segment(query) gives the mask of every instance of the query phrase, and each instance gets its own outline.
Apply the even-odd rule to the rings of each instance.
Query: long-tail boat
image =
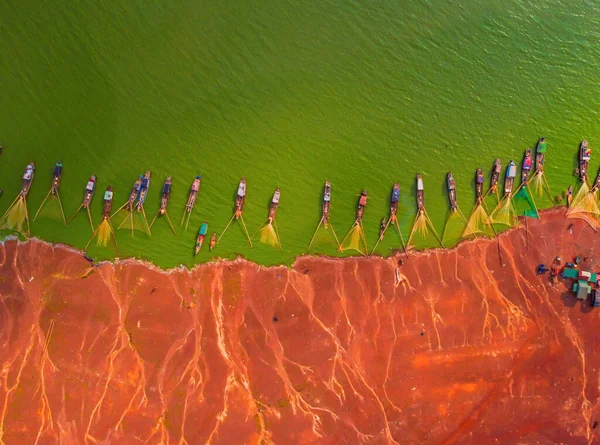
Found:
[[[201,178],[199,174],[194,180],[190,188],[189,194],[188,196],[188,200],[186,204],[186,212],[189,213],[193,209],[199,191]]]
[[[383,240],[383,239],[385,232],[387,226],[385,217],[381,220],[380,224],[379,241]]]
[[[544,137],[541,137],[538,142],[536,148],[536,171],[543,171],[544,164],[545,158],[545,154],[547,151],[547,142],[546,142]]]
[[[450,204],[451,212],[455,212],[457,209],[456,186],[454,178],[451,172],[448,172],[447,177],[447,182],[448,196]]]
[[[326,180],[324,189],[322,209],[322,218],[324,227],[327,229],[329,224],[330,200],[331,202],[331,184],[329,180]]]
[[[490,187],[490,192],[495,193],[497,189],[497,187],[501,173],[501,168],[502,168],[500,159],[496,159],[494,162],[492,172]]]
[[[32,162],[27,165],[23,176],[22,187],[20,193],[20,197],[26,197],[29,192],[31,184],[33,180],[35,172],[35,164],[36,163]]]
[[[245,202],[246,192],[246,182],[245,178],[241,178],[238,188],[235,205],[235,217],[236,221],[242,214]]]
[[[522,164],[521,175],[521,182],[525,184],[526,185],[529,179],[529,176],[532,168],[533,162],[532,156],[531,149],[526,149],[523,160]]]
[[[55,165],[53,173],[53,179],[51,189],[51,194],[54,195],[58,192],[60,185],[62,175],[62,171],[63,165],[61,161],[58,161]]]
[[[92,175],[88,181],[85,188],[84,197],[82,202],[82,206],[84,209],[88,209],[92,199],[95,191],[96,183],[97,178],[96,175]]]
[[[589,162],[591,158],[591,149],[589,148],[587,140],[583,140],[580,146],[579,167],[579,174],[581,181],[585,182],[587,180],[588,168]]]
[[[209,245],[209,251],[212,251],[215,246],[217,242],[217,234],[218,233],[214,232],[211,238]]]
[[[479,202],[482,200],[483,196],[484,177],[483,172],[481,168],[478,168],[476,172],[476,201]]]
[[[112,208],[113,196],[113,188],[112,186],[108,186],[104,194],[103,201],[104,199],[103,210],[103,219],[109,219],[110,217],[110,213]]]
[[[510,196],[512,192],[514,183],[514,180],[516,176],[516,167],[515,162],[511,160],[508,165],[506,171],[504,191],[505,192],[505,196]]]
[[[133,186],[131,191],[127,202],[125,206],[126,210],[131,211],[133,211],[136,198],[139,196],[140,190],[141,185],[143,177],[141,174],[136,180]]]
[[[424,186],[422,177],[420,173],[418,173],[416,177],[417,183],[417,193],[416,191],[418,209],[419,213],[423,213],[425,211],[424,204]]]
[[[161,199],[160,203],[159,214],[162,215],[166,212],[168,205],[170,195],[172,180],[171,176],[168,176],[165,181],[162,188],[161,193]]]
[[[399,189],[399,185],[398,183],[394,183],[391,196],[390,209],[390,221],[392,222],[396,221],[398,208],[400,192]]]
[[[201,249],[202,246],[207,233],[208,228],[208,224],[205,220],[200,227],[199,231],[198,232],[196,241],[195,246],[195,255],[197,255]]]
[[[356,221],[357,223],[361,223],[364,212],[367,202],[367,192],[366,190],[362,190],[359,198],[356,215]]]
[[[270,206],[268,218],[269,223],[273,221],[275,217],[278,207],[280,199],[280,190],[278,187],[274,192]]]
[[[151,171],[146,171],[145,175],[142,178],[141,183],[139,189],[138,200],[136,204],[136,208],[139,213],[142,209],[148,192],[150,181],[151,175]]]

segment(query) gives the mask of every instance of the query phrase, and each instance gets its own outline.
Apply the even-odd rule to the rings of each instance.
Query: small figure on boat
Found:
[[[198,232],[196,241],[195,246],[194,254],[197,255],[201,249],[208,230],[208,225],[206,221],[204,221],[200,227],[199,231]]]
[[[172,180],[171,176],[168,176],[165,181],[161,190],[161,199],[159,209],[149,226],[151,229],[158,216],[164,215],[173,233],[176,235],[176,232],[173,226],[167,211],[170,195],[171,190]]]
[[[478,168],[476,172],[476,202],[478,203],[482,201],[483,197],[484,176],[481,168]]]
[[[88,181],[85,188],[82,203],[76,211],[69,220],[68,223],[70,223],[73,219],[79,212],[81,209],[85,209],[87,213],[91,228],[93,233],[94,229],[93,222],[90,209],[90,204],[94,195],[95,191],[97,178],[96,175],[92,175]]]
[[[217,234],[218,233],[214,232],[211,238],[209,245],[209,251],[212,251],[215,246],[217,242]]]
[[[42,202],[39,208],[34,217],[34,221],[36,220],[41,210],[49,198],[56,199],[59,205],[64,225],[67,225],[59,193],[59,189],[61,181],[63,166],[62,162],[58,161],[55,165],[53,173],[53,178],[50,190]]]
[[[193,181],[189,191],[188,198],[185,209],[180,226],[183,226],[185,220],[185,230],[187,230],[192,211],[194,208],[198,193],[200,188],[201,176],[197,175]],[[187,215],[187,220],[185,219]]]
[[[510,160],[508,167],[507,165],[505,180],[504,193],[505,197],[509,197],[512,193],[513,188],[514,184],[514,180],[516,176],[516,166],[513,160]]]
[[[458,207],[457,205],[456,190],[456,186],[454,178],[451,172],[448,172],[447,177],[447,182],[448,194],[450,205],[451,212],[456,212]]]
[[[530,173],[532,168],[533,162],[531,151],[531,149],[527,149],[525,152],[524,158],[522,164],[522,171],[521,180],[522,184],[527,185],[529,178]]]
[[[234,220],[238,220],[242,223],[242,228],[248,240],[251,247],[252,247],[252,243],[251,238],[249,234],[243,217],[243,210],[244,208],[247,190],[246,185],[246,181],[243,176],[240,181],[237,189],[234,209],[234,213],[233,215],[217,240],[219,242],[230,226]]]
[[[588,168],[589,162],[591,158],[591,149],[589,148],[587,140],[583,140],[580,146],[579,167],[579,176],[582,182],[587,182]]]
[[[327,230],[331,227],[331,231],[335,240],[338,249],[340,245],[336,234],[330,221],[331,194],[331,182],[327,179],[324,186],[322,204],[322,216],[312,237],[307,250],[310,250],[316,235],[321,225],[323,225],[324,229]]]
[[[0,224],[3,228],[7,228],[21,233],[25,236],[29,236],[30,226],[26,199],[31,187],[35,172],[35,163],[31,162],[26,167],[22,179],[22,186],[17,196],[0,219]],[[22,229],[26,226],[25,230]]]

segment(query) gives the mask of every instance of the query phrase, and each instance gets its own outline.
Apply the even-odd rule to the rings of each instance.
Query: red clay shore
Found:
[[[93,268],[80,254],[41,242],[6,242],[0,249],[0,444],[260,444],[555,443],[584,444],[600,440],[600,353],[600,311],[578,301],[568,291],[569,281],[554,285],[534,272],[539,262],[550,263],[554,257],[586,256],[586,267],[599,268],[599,238],[582,220],[564,220],[562,209],[543,213],[541,221],[530,221],[528,237],[523,226],[493,239],[463,243],[455,249],[413,254],[400,267],[394,258],[333,259],[314,257],[300,257],[292,267],[262,267],[243,261],[214,263],[187,270],[162,271],[140,262],[105,263]],[[396,284],[396,267],[403,280]]]

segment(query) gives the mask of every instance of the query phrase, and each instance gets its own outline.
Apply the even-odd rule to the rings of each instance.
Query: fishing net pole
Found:
[[[90,209],[88,204],[88,206],[86,209],[87,214],[91,229],[92,233],[94,232],[94,227]],[[78,215],[82,208],[84,208],[84,204],[82,203],[72,216],[70,218],[67,222],[67,225],[70,224],[73,219]]]

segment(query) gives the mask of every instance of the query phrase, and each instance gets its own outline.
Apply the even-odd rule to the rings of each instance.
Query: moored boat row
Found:
[[[545,139],[541,137],[535,149],[526,149],[521,166],[521,186],[526,186],[533,173],[537,174],[543,171],[547,146]],[[148,195],[152,172],[148,171],[136,178],[124,207],[130,212],[143,212],[143,207]],[[379,227],[379,239],[382,240],[387,226],[397,220],[400,191],[399,183],[394,183],[391,193],[389,219],[382,218]],[[326,230],[330,225],[331,199],[332,181],[326,180],[323,191],[322,208],[322,222]],[[578,174],[582,181],[587,180],[589,163],[591,154],[587,141],[582,141],[579,148],[579,165]],[[245,178],[241,178],[237,190],[235,201],[233,219],[241,219],[247,195],[247,184]],[[503,192],[504,197],[510,197],[516,191],[514,182],[517,174],[517,166],[512,159],[506,167]],[[193,181],[190,187],[182,221],[182,226],[187,214],[188,221],[199,194],[201,178],[199,174]],[[446,185],[450,210],[455,213],[458,209],[457,188],[452,172],[447,172]],[[160,205],[157,216],[166,215],[172,187],[172,177],[168,176],[165,180],[161,190]],[[35,172],[35,165],[32,161],[27,166],[23,175],[21,190],[18,195],[25,198],[29,193]],[[89,209],[97,184],[97,175],[92,175],[86,184],[80,208]],[[422,214],[425,210],[423,177],[419,172],[416,177],[416,191],[417,213]],[[484,174],[482,169],[478,168],[475,175],[475,186],[476,202],[482,202],[487,195],[484,191]],[[63,165],[59,160],[54,167],[50,195],[57,195],[62,179]],[[267,223],[274,222],[280,203],[281,189],[277,188],[274,192],[269,207]],[[361,190],[356,209],[356,223],[361,224],[364,216],[368,198],[367,190]],[[489,193],[496,191],[502,172],[502,162],[497,158],[493,165]],[[205,220],[197,233],[195,253],[200,251],[208,234],[208,224]],[[106,212],[112,208],[113,189],[109,186],[105,193],[103,219],[109,216]],[[215,231],[210,238],[209,248],[214,248],[220,239]],[[600,173],[593,184],[592,190],[600,190]]]

